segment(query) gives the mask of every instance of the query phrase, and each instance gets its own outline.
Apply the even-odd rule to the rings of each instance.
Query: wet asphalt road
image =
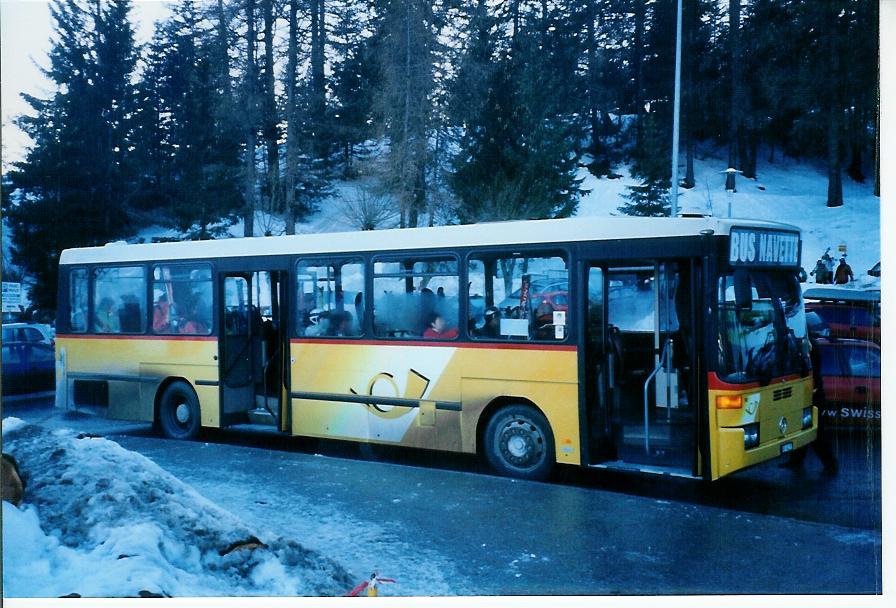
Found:
[[[364,457],[356,445],[233,430],[204,432],[197,442],[174,442],[154,436],[148,425],[130,424],[57,411],[47,401],[3,403],[3,414],[48,426],[101,434],[144,455],[237,515],[326,550],[359,572],[368,570],[372,560],[403,577],[405,593],[442,595],[767,594],[871,594],[881,592],[881,470],[879,433],[838,432],[834,446],[841,465],[837,477],[823,477],[818,459],[810,453],[803,471],[793,472],[770,462],[712,484],[587,470],[561,470],[549,484],[495,478],[474,458],[398,449],[378,450],[375,462]],[[365,528],[378,530],[363,547],[340,537],[332,522],[343,522],[346,538]]]

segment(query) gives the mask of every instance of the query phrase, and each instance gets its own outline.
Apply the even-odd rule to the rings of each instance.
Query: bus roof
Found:
[[[142,244],[111,243],[105,246],[63,250],[59,264],[68,265],[95,263],[281,255],[341,253],[414,249],[437,249],[474,246],[491,246],[538,243],[558,243],[605,240],[696,236],[706,229],[717,235],[728,235],[732,226],[765,228],[800,232],[797,227],[780,223],[754,220],[702,217],[686,218],[591,217],[485,223],[467,225],[351,232],[306,234],[271,237],[256,237]]]

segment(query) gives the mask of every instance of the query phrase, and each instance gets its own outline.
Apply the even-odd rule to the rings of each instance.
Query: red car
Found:
[[[818,404],[820,414],[827,422],[837,426],[869,425],[879,428],[881,415],[880,362],[880,345],[864,340],[820,338],[815,342],[820,349],[821,375],[826,400],[824,404]]]
[[[880,292],[832,288],[811,288],[804,292],[806,312],[815,312],[829,328],[830,336],[842,338],[853,338],[873,341],[880,345],[881,336],[880,317]]]

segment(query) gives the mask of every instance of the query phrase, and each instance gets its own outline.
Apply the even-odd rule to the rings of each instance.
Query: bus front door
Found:
[[[654,262],[627,266],[591,266],[588,271],[588,300],[586,312],[586,398],[588,402],[591,462],[658,470],[687,475],[694,475],[696,458],[695,409],[690,388],[693,384],[692,340],[690,304],[688,263]]]
[[[223,284],[220,342],[221,416],[222,426],[247,422],[275,426],[283,430],[284,372],[286,313],[287,309],[284,305],[287,285],[286,273],[273,271],[256,271],[225,276]]]
[[[219,347],[221,419],[221,425],[225,426],[247,421],[246,412],[253,406],[255,394],[253,368],[252,330],[251,275],[225,276],[223,283],[223,309],[220,315],[221,322]]]

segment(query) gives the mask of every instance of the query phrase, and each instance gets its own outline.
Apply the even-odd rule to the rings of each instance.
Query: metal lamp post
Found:
[[[728,204],[728,210],[727,217],[730,218],[732,217],[732,202],[733,194],[736,189],[728,189],[726,188]],[[726,185],[727,183],[727,175],[732,174],[736,175],[743,172],[731,167],[719,173],[726,175]]]
[[[682,0],[677,0],[676,29],[676,43],[675,66],[674,91],[673,130],[670,195],[670,216],[674,218],[678,215],[678,170],[680,109],[681,53],[682,25]]]

